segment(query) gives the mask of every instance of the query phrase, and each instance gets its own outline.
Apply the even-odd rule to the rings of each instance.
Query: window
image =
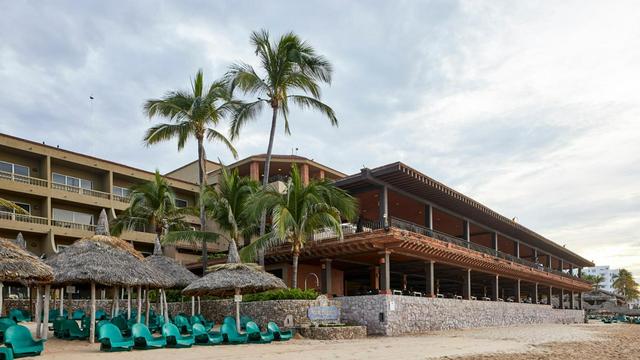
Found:
[[[70,186],[81,188],[89,190],[92,190],[92,183],[90,180],[82,179],[71,176],[64,175],[56,173],[52,173],[52,179],[54,183]]]
[[[16,205],[20,207],[30,214],[31,212],[31,205],[27,203],[16,202],[12,202]],[[6,212],[15,213],[15,209],[3,207],[0,207],[0,211]]]
[[[55,220],[75,223],[89,225],[93,225],[93,215],[85,213],[72,211],[63,209],[53,208],[53,219]]]
[[[181,208],[186,208],[188,206],[188,202],[185,200],[176,198],[175,201],[176,207]]]
[[[115,195],[123,197],[128,197],[130,193],[129,189],[123,187],[117,186],[113,186],[112,193]]]
[[[30,176],[30,170],[28,166],[21,165],[3,161],[0,161],[0,171],[17,175],[28,176]]]

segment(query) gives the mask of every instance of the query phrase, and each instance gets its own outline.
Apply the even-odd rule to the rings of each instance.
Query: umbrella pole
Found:
[[[117,298],[116,291],[116,287],[114,287],[111,289],[112,293],[112,298],[111,311],[110,311],[112,319],[114,316],[115,318],[115,310],[116,296]]]
[[[59,316],[62,317],[63,317],[64,311],[64,287],[61,287],[59,291],[59,297],[60,295],[59,304]]]
[[[119,307],[120,299],[120,289],[121,288],[117,287],[115,289],[115,311],[114,316],[118,316],[120,311]]]
[[[68,301],[69,305],[68,303],[69,310],[68,311],[68,319],[72,319],[73,308],[72,297],[72,292],[68,291],[67,290]]]
[[[45,287],[44,304],[44,318],[43,323],[42,338],[46,340],[48,336],[49,311],[50,289],[50,285],[46,285]]]
[[[166,295],[166,293],[163,289],[163,295],[162,293],[165,308],[164,313],[165,319],[165,323],[168,323],[169,321],[169,316],[168,305]]]
[[[191,298],[191,315],[194,316],[195,314],[195,298],[193,295]]]
[[[138,286],[137,303],[138,303],[137,316],[137,323],[139,323],[141,322],[142,300],[142,287],[140,286]]]
[[[197,304],[198,314],[202,314],[201,311],[201,300],[199,295],[197,298]]]
[[[2,317],[3,313],[3,287],[4,287],[2,282],[0,282],[0,317]]]
[[[41,336],[41,317],[42,313],[41,300],[41,287],[37,285],[36,290],[36,299],[35,308],[36,330],[36,337],[40,338]]]
[[[130,320],[131,318],[131,294],[132,290],[130,286],[128,286],[127,289],[127,320]]]
[[[236,324],[237,330],[240,334],[241,331],[240,320],[240,303],[242,298],[241,297],[241,293],[239,288],[235,288],[235,295],[234,299],[236,310]]]
[[[150,312],[149,291],[149,288],[147,288],[145,294],[146,312],[145,321],[145,325],[148,327],[149,324]]]
[[[91,304],[90,327],[90,332],[89,341],[92,345],[93,344],[95,340],[95,334],[96,306],[96,287],[95,282],[91,282]]]
[[[163,316],[164,316],[164,307],[162,294],[163,290],[159,288],[158,293],[158,306],[160,311],[160,315]]]

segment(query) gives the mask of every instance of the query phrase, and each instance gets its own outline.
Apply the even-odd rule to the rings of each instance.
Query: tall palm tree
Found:
[[[111,233],[116,236],[120,235],[123,231],[130,231],[149,226],[158,236],[162,236],[165,228],[182,228],[186,226],[183,220],[184,209],[177,208],[175,200],[175,194],[165,178],[156,170],[153,180],[132,186],[129,190],[130,192],[130,202],[128,208],[123,211],[119,216],[112,220],[111,227]]]
[[[265,30],[251,33],[251,42],[260,61],[260,68],[261,76],[251,65],[244,63],[239,63],[232,65],[226,75],[232,91],[239,88],[246,95],[257,96],[257,101],[245,103],[238,107],[236,112],[231,121],[231,139],[237,138],[243,126],[249,121],[255,119],[266,105],[270,106],[272,112],[270,133],[264,169],[263,186],[268,184],[269,171],[278,115],[281,115],[284,121],[284,129],[286,134],[290,134],[289,121],[289,100],[303,109],[310,108],[319,111],[328,118],[332,125],[337,126],[338,122],[333,109],[321,101],[320,83],[331,83],[332,65],[322,56],[317,54],[314,48],[302,40],[292,32],[284,34],[277,42],[270,43],[269,33]],[[261,216],[260,235],[264,235],[265,227],[265,215]],[[290,94],[295,91],[303,94]]]
[[[581,278],[586,281],[590,282],[592,285],[594,291],[598,291],[601,287],[601,283],[604,281],[604,277],[601,275],[596,275],[582,274]]]
[[[158,117],[169,119],[170,123],[163,123],[153,126],[147,130],[144,140],[148,146],[174,138],[178,139],[178,150],[182,150],[188,139],[192,137],[197,140],[200,194],[202,194],[206,185],[206,155],[204,147],[204,140],[221,142],[229,149],[235,158],[237,158],[237,152],[229,140],[220,132],[216,128],[222,119],[232,113],[234,108],[240,104],[232,99],[232,95],[224,81],[217,81],[208,86],[204,84],[203,71],[199,70],[192,82],[192,91],[170,91],[163,98],[147,100],[144,106],[144,111],[149,118]],[[199,200],[201,230],[205,231],[206,220],[203,201]],[[207,243],[202,241],[202,260],[203,272],[206,268],[207,260]]]
[[[638,283],[634,279],[632,273],[625,269],[620,269],[618,274],[614,276],[614,281],[612,285],[615,290],[628,301],[634,300],[640,298],[640,292],[638,288]]]
[[[28,215],[28,212],[21,207],[17,205],[13,202],[2,198],[0,198],[0,206],[1,208],[5,208],[14,212],[17,214]]]
[[[313,180],[306,186],[302,180],[297,166],[292,166],[291,176],[286,185],[284,191],[279,191],[271,185],[263,188],[250,199],[253,216],[260,214],[265,209],[269,210],[272,222],[272,230],[251,244],[241,249],[240,254],[244,261],[252,261],[255,257],[258,250],[285,244],[291,244],[293,273],[292,287],[297,287],[298,260],[300,253],[306,242],[317,230],[332,229],[340,239],[342,235],[341,219],[354,220],[356,213],[357,204],[355,199],[343,190],[325,180]]]

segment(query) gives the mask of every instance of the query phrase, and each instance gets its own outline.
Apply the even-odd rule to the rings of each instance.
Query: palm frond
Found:
[[[319,111],[328,118],[333,126],[338,126],[338,121],[334,111],[332,108],[318,100],[311,97],[299,95],[289,95],[289,99],[299,106],[303,108],[310,108]]]
[[[203,242],[210,243],[217,243],[221,235],[216,233],[211,232],[207,232],[191,230],[187,230],[185,231],[170,231],[163,237],[162,242],[164,244],[168,244],[187,243],[191,244],[196,245],[202,244]]]

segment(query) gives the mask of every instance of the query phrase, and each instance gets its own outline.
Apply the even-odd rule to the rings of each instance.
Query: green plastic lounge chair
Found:
[[[182,348],[191,347],[194,343],[194,336],[190,335],[185,336],[181,335],[179,329],[175,325],[170,323],[165,323],[162,328],[162,334],[166,339],[167,347],[174,348]]]
[[[31,321],[30,317],[26,316],[24,312],[20,309],[11,309],[9,312],[9,318],[16,322],[16,323],[23,322],[27,322]]]
[[[72,319],[75,320],[83,320],[83,319],[85,316],[85,312],[81,309],[77,309],[73,311],[72,315]]]
[[[4,347],[0,347],[0,360],[13,360],[13,353],[11,349]]]
[[[186,317],[179,315],[177,315],[174,320],[174,322],[175,326],[179,329],[180,333],[189,333],[189,335],[192,331],[192,326],[189,322]]]
[[[223,320],[223,324],[228,324],[226,325],[232,326],[232,327],[237,329],[236,324],[235,318],[230,316],[226,316]]]
[[[67,319],[68,320],[62,320],[62,325],[61,325],[63,336],[64,338],[72,340],[76,339],[79,340],[84,340],[89,338],[90,332],[89,334],[90,328],[85,328],[81,329],[76,321]]]
[[[4,333],[8,328],[17,324],[15,321],[9,318],[0,318],[0,343],[2,343],[4,339]]]
[[[131,334],[131,327],[128,323],[124,318],[120,316],[116,316],[110,320],[110,322],[118,327],[124,337],[129,337]]]
[[[293,336],[293,335],[292,331],[282,331],[275,322],[269,322],[267,326],[267,331],[271,333],[276,341],[285,341],[290,340]]]
[[[242,315],[240,318],[240,324],[241,330],[245,330],[246,328],[247,323],[252,321],[254,320],[250,317],[245,315]]]
[[[134,344],[134,340],[131,338],[124,338],[121,334],[118,328],[113,324],[107,322],[102,325],[98,330],[99,335],[98,340],[101,344],[100,349],[102,351],[110,352],[119,351],[130,351]]]
[[[62,325],[63,325],[63,321],[66,320],[62,317],[58,316],[54,319],[53,324],[53,330],[54,336],[61,339],[65,339],[67,338]]]
[[[164,336],[156,337],[152,336],[150,330],[143,324],[134,324],[131,330],[134,341],[134,348],[139,349],[156,349],[166,347],[167,343]]]
[[[262,333],[259,326],[253,321],[249,321],[246,325],[246,333],[249,342],[260,343],[269,343],[273,341],[274,337],[269,331]]]
[[[207,323],[203,322],[201,318],[196,315],[193,315],[190,320],[192,327],[197,324],[202,325],[207,331],[211,329],[212,328],[214,324],[212,323]]]
[[[12,350],[14,357],[31,356],[38,356],[44,349],[44,340],[34,340],[28,328],[20,325],[15,325],[8,328],[5,333],[4,340],[6,346]]]
[[[223,338],[221,333],[215,332],[208,332],[202,324],[198,323],[193,325],[193,334],[196,345],[214,345],[219,344],[223,342]]]
[[[196,316],[200,319],[200,323],[204,325],[205,327],[210,329],[213,328],[214,324],[215,324],[214,321],[210,321],[205,318],[202,314],[197,314]]]
[[[248,342],[248,338],[247,334],[241,334],[237,332],[235,325],[231,325],[228,323],[224,323],[221,327],[221,333],[223,338],[226,343],[233,344],[244,344]]]
[[[108,316],[104,309],[100,309],[96,311],[96,320],[108,320],[109,317]]]

